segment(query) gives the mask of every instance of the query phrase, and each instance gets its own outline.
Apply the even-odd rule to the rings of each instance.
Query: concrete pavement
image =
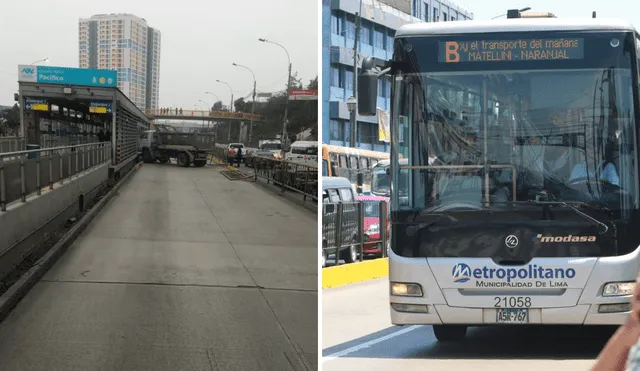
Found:
[[[431,326],[408,326],[396,327],[391,325],[389,316],[388,277],[356,284],[323,290],[323,319],[322,342],[323,354],[322,371],[329,371],[419,371],[479,370],[486,371],[528,371],[551,370],[587,371],[614,330],[610,328],[589,329],[565,327],[471,328],[463,345],[439,344],[435,338]]]
[[[0,326],[0,367],[3,371],[62,370],[172,370],[317,370],[317,214],[285,201],[253,183],[227,180],[216,168],[182,168],[172,165],[147,164],[142,167],[38,284],[27,295]]]

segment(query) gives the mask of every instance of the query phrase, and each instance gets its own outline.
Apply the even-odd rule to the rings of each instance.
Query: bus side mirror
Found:
[[[361,172],[360,171],[357,175],[357,185],[361,188],[364,183],[364,174]]]
[[[357,103],[358,107],[358,113],[362,116],[375,116],[377,113],[378,80],[378,74],[371,69],[363,68],[358,77],[358,99]]]

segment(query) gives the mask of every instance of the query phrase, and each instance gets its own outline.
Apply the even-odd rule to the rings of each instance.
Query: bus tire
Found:
[[[432,325],[433,329],[436,339],[440,342],[462,342],[466,335],[467,329],[467,325]]]

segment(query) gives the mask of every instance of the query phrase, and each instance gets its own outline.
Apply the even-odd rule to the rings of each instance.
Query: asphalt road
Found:
[[[228,370],[317,370],[317,215],[249,182],[229,180],[219,173],[220,167],[181,168],[174,165],[146,164],[124,186],[66,253],[18,305],[0,327],[0,371],[145,370],[153,371]]]
[[[332,289],[323,289],[322,371],[373,371],[377,370],[394,371],[425,371],[477,370],[488,371],[533,371],[548,370],[587,371],[615,328],[606,327],[593,329],[570,327],[483,327],[471,328],[463,344],[439,344],[435,338],[431,326],[391,326],[389,316],[388,279],[380,279]]]

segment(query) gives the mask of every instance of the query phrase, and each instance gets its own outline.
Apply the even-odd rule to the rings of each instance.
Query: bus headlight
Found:
[[[391,282],[391,294],[395,296],[405,296],[422,297],[423,295],[420,285],[413,283],[399,283]]]
[[[607,297],[616,296],[623,296],[632,294],[635,286],[635,282],[619,282],[615,283],[609,283],[604,286],[603,292],[603,296],[609,296]]]

